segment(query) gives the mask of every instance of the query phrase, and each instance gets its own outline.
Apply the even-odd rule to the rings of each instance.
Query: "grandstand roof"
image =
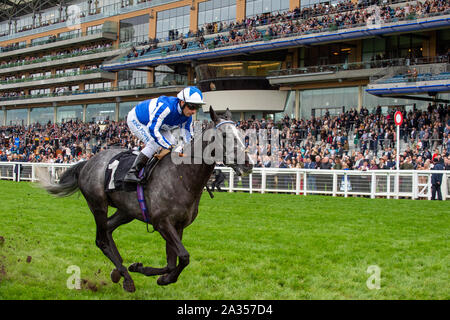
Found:
[[[0,21],[11,20],[18,17],[35,12],[38,12],[47,8],[56,6],[64,3],[68,0],[0,0]]]

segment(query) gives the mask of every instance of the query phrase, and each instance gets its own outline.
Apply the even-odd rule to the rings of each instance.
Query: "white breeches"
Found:
[[[149,158],[151,158],[157,150],[158,150],[160,146],[154,139],[151,135],[147,126],[138,121],[134,108],[128,113],[127,122],[128,126],[133,134],[141,141],[145,143],[145,147],[141,152]],[[171,144],[175,144],[175,138],[170,131],[164,130],[160,130],[161,135],[163,135]]]

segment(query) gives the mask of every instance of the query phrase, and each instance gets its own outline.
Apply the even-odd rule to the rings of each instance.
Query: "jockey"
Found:
[[[138,176],[139,172],[153,156],[160,146],[161,147],[170,151],[174,142],[174,138],[170,131],[179,128],[185,129],[183,138],[185,143],[189,142],[193,133],[192,117],[203,104],[203,94],[196,86],[191,86],[180,91],[176,97],[161,96],[161,97],[143,101],[136,105],[128,114],[127,119],[127,123],[132,133],[141,141],[145,143],[145,146],[136,158],[132,166],[123,180],[127,182],[140,182]]]

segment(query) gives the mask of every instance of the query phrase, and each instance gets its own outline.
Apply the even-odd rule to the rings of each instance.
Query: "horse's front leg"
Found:
[[[166,267],[160,268],[148,267],[144,267],[142,263],[135,263],[129,266],[128,270],[131,272],[136,272],[146,275],[144,276],[148,276],[163,275],[171,272],[176,268],[177,256],[174,250],[169,246],[168,242],[166,242],[166,247],[167,263],[168,263]]]
[[[160,285],[167,285],[176,282],[179,276],[182,271],[189,263],[189,254],[183,245],[181,241],[182,237],[183,229],[176,230],[170,223],[166,223],[158,230],[162,236],[166,241],[166,249],[169,273],[165,274],[158,278],[157,283]],[[178,266],[176,266],[177,258],[179,258],[179,262]]]

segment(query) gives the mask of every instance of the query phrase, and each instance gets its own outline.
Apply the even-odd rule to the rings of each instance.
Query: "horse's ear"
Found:
[[[217,123],[219,121],[219,117],[218,116],[212,107],[211,105],[209,111],[209,112],[211,119],[214,123]]]
[[[225,114],[225,118],[228,120],[232,120],[232,115],[230,110],[228,109],[230,108],[227,108]]]

